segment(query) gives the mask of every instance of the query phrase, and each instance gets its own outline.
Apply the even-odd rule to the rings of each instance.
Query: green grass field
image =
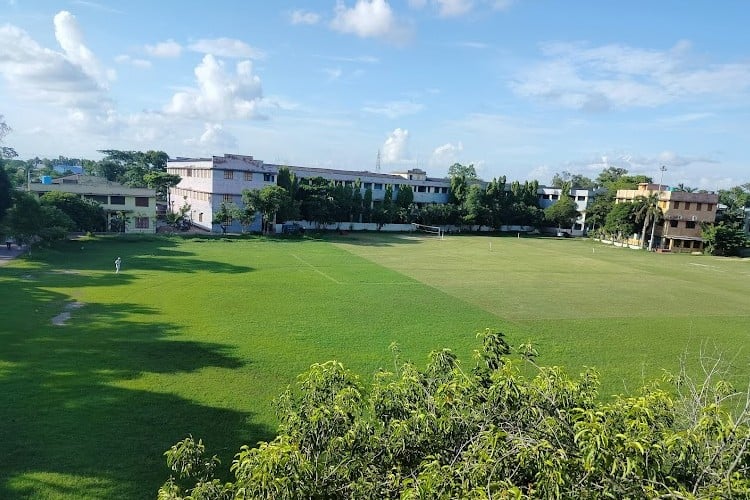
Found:
[[[512,344],[531,340],[539,347],[541,364],[562,364],[574,373],[583,365],[596,366],[602,372],[603,395],[625,392],[659,376],[662,368],[674,370],[682,353],[695,360],[700,350],[724,352],[732,363],[733,378],[745,385],[750,375],[750,354],[746,347],[750,331],[750,261],[683,255],[660,255],[612,248],[581,240],[470,237],[416,238],[401,235],[355,234],[325,240],[223,239],[144,239],[71,242],[0,267],[0,392],[4,401],[0,408],[0,498],[151,498],[168,475],[162,452],[189,433],[204,440],[227,466],[240,445],[272,438],[276,422],[270,401],[312,363],[336,358],[367,378],[376,368],[393,366],[389,345],[397,341],[404,357],[423,365],[430,350],[449,346],[469,365],[477,331],[489,327],[506,331]],[[71,315],[64,325],[53,325],[52,318],[67,311]],[[123,271],[116,276],[113,261],[119,254],[123,259]]]

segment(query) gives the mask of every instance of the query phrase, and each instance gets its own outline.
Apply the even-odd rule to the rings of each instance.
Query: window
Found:
[[[275,180],[275,176],[274,174],[264,173],[264,179],[263,177],[264,182],[274,182]]]
[[[372,184],[371,182],[367,182],[363,184],[364,188],[365,189],[372,189]]]
[[[673,208],[675,209],[679,209],[680,207],[680,202],[678,201],[674,201],[673,204]]]
[[[581,195],[582,196],[577,196],[577,201],[585,201],[586,199],[586,197]]]
[[[230,194],[224,194],[222,200],[226,203],[232,202],[232,195]]]
[[[135,206],[140,207],[148,207],[149,205],[149,198],[147,197],[135,197]]]
[[[441,189],[441,193],[446,194],[448,193],[448,187],[442,187]]]
[[[670,227],[675,228],[679,227],[678,226],[678,221],[676,220],[670,220]]]
[[[252,181],[252,172],[244,172],[244,180],[247,181]]]
[[[192,177],[193,170],[191,168],[187,168],[189,169],[186,169],[186,177]]]
[[[383,188],[383,184],[381,183],[375,183],[374,185],[374,189],[377,190],[382,190]]]
[[[426,187],[424,186],[418,186],[417,188],[417,192],[426,192]]]
[[[110,204],[113,205],[125,205],[125,197],[123,196],[110,196]]]
[[[713,204],[709,204],[711,203],[707,204],[707,206],[706,210],[710,212],[713,210]]]
[[[701,247],[701,242],[696,240],[697,241],[693,241],[693,248],[695,248],[697,249]]]
[[[94,201],[101,204],[107,204],[108,202],[108,197],[106,196],[94,195],[86,195],[85,198],[89,200]]]
[[[691,203],[689,202],[685,202],[685,210],[690,210],[691,208]]]
[[[203,222],[203,212],[200,212],[198,216],[198,220],[199,222]]]
[[[550,197],[551,200],[557,200],[559,197],[560,196],[556,194],[552,194]]]
[[[136,217],[135,220],[135,227],[138,229],[148,229],[149,227],[149,218],[147,217]]]
[[[698,202],[697,204],[696,202],[696,211],[701,211],[702,209],[702,203]]]
[[[228,179],[229,180],[233,179],[233,171],[231,170],[224,170],[224,176],[223,174],[224,179]]]
[[[694,229],[696,226],[696,222],[694,221],[686,221],[685,226],[688,229]]]

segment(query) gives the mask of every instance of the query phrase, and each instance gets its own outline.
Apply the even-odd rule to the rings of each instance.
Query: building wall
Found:
[[[570,231],[577,235],[581,235],[585,232],[586,224],[587,208],[593,201],[596,195],[594,190],[571,189],[570,194],[576,203],[576,209],[580,213]],[[538,204],[540,208],[545,209],[557,202],[562,194],[562,190],[558,188],[542,186],[538,188]]]
[[[400,185],[410,185],[414,193],[414,202],[418,204],[448,203],[450,184],[448,180],[428,178],[424,172],[417,169],[400,174],[386,174],[363,171],[352,171],[268,164],[249,156],[226,154],[209,158],[179,158],[167,161],[167,173],[180,175],[182,181],[169,192],[173,202],[172,211],[176,213],[184,203],[190,204],[193,224],[209,230],[214,230],[211,221],[223,202],[231,202],[243,208],[241,196],[243,189],[261,189],[266,186],[276,185],[279,168],[286,167],[301,180],[319,177],[352,186],[358,179],[362,184],[363,196],[368,186],[372,188],[373,202],[383,201],[386,186],[392,184],[394,200]],[[249,230],[260,230],[260,222],[258,218]],[[234,221],[229,231],[240,231],[240,225]]]
[[[91,176],[74,175],[56,179],[52,184],[33,183],[29,185],[29,191],[34,193],[39,197],[48,192],[57,191],[76,194],[83,198],[91,199],[100,203],[106,214],[109,222],[110,218],[124,212],[126,216],[125,233],[154,233],[156,229],[156,197],[155,190],[143,188],[132,188],[113,182]]]
[[[655,184],[642,183],[636,190],[618,190],[616,196],[616,203],[631,202],[639,196],[648,196],[654,193],[659,193],[659,206],[662,210],[665,219],[656,225],[655,232],[657,248],[678,252],[702,251],[703,245],[701,223],[714,224],[718,202],[718,194],[709,192],[695,193],[680,191],[672,191],[668,187]]]

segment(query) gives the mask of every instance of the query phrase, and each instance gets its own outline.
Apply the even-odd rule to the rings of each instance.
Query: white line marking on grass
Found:
[[[308,262],[304,260],[298,256],[294,254],[291,254],[293,257],[309,267],[316,272],[320,274],[331,281],[340,285],[344,283],[342,283],[325,273],[320,270]]]

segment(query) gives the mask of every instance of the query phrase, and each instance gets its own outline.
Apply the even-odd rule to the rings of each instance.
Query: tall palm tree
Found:
[[[645,247],[646,245],[645,238],[648,227],[653,224],[654,226],[662,215],[662,211],[658,204],[660,194],[658,191],[645,196],[637,196],[634,201],[637,205],[636,211],[635,213],[637,222],[643,221],[640,243],[641,247]]]
[[[696,188],[691,187],[687,186],[683,183],[679,183],[675,188],[675,191],[679,191],[691,193],[696,191]]]

